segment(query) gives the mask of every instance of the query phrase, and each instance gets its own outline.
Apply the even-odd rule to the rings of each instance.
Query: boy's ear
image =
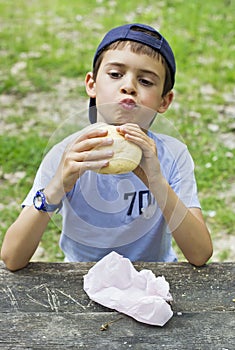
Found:
[[[94,98],[96,97],[96,86],[95,82],[93,78],[93,74],[92,72],[88,72],[86,75],[85,80],[86,91],[89,97]]]
[[[174,94],[172,90],[167,93],[167,94],[162,97],[162,101],[160,107],[158,108],[158,112],[160,113],[164,113],[169,107],[172,102],[173,98],[174,98]]]

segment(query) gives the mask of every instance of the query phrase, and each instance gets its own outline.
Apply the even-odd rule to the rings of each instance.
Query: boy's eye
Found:
[[[140,84],[144,85],[145,86],[152,86],[153,84],[150,80],[142,78],[139,79]]]
[[[114,79],[118,79],[118,78],[122,77],[122,74],[118,72],[114,71],[112,71],[108,73],[109,76]]]

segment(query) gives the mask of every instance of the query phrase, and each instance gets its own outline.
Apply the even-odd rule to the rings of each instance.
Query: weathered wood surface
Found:
[[[152,270],[156,276],[164,275],[170,285],[170,290],[174,300],[172,304],[174,316],[164,327],[156,327],[142,324],[125,315],[119,320],[111,324],[106,331],[99,330],[102,324],[119,318],[120,314],[90,301],[83,289],[83,277],[93,264],[89,263],[60,264],[44,263],[31,263],[27,268],[14,273],[8,272],[0,262],[0,349],[47,349],[51,350],[72,349],[131,349],[142,350],[155,349],[226,350],[235,350],[235,263],[211,264],[201,268],[196,268],[186,263],[169,264],[159,263],[139,263],[134,266],[139,270],[145,268]]]

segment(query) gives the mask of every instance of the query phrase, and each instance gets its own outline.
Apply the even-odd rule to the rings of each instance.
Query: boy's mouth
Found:
[[[126,110],[131,111],[137,107],[137,105],[133,99],[127,98],[122,100],[119,103],[119,104],[122,108]]]

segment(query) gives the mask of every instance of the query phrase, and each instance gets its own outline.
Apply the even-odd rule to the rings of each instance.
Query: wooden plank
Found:
[[[0,273],[0,312],[35,312],[74,312],[99,312],[108,310],[95,303],[91,303],[83,289],[83,277],[94,263],[77,263],[71,264],[49,263],[32,263],[26,268],[14,273],[7,271],[1,264]],[[139,263],[134,266],[139,270],[146,268],[150,269],[157,275],[164,275],[167,280],[170,284],[170,289],[174,300],[172,305],[173,311],[177,312],[222,311],[227,310],[232,312],[235,308],[235,304],[233,301],[235,297],[235,265],[231,263],[218,264],[214,263],[201,268],[196,268],[186,263],[169,264]]]
[[[74,349],[99,349],[116,350],[120,349],[149,350],[155,349],[182,350],[186,349],[201,350],[235,350],[235,320],[234,313],[230,312],[224,312],[184,313],[180,315],[175,314],[171,320],[163,327],[156,327],[143,324],[136,321],[127,316],[123,315],[123,318],[112,324],[107,331],[100,331],[100,326],[105,322],[119,318],[119,313],[80,313],[76,312],[64,313],[17,313],[13,314],[5,313],[0,314],[0,348],[5,350],[10,349],[45,349],[49,350]]]
[[[235,263],[211,264],[201,268],[196,268],[186,263],[169,264],[141,263],[134,264],[138,270],[145,268],[152,270],[156,275],[164,275],[170,284],[171,290],[174,300],[172,307],[174,312],[173,318],[163,327],[155,327],[139,323],[127,316],[122,315],[122,319],[114,323],[104,332],[100,331],[100,326],[104,323],[118,318],[119,314],[90,301],[83,289],[83,277],[94,263],[55,264],[47,263],[31,263],[26,269],[13,273],[7,271],[2,263],[0,266],[0,349],[8,350],[31,349],[46,349],[50,350],[73,349],[132,349],[141,350],[160,349],[227,350],[235,350],[235,315],[234,311],[235,275]]]

